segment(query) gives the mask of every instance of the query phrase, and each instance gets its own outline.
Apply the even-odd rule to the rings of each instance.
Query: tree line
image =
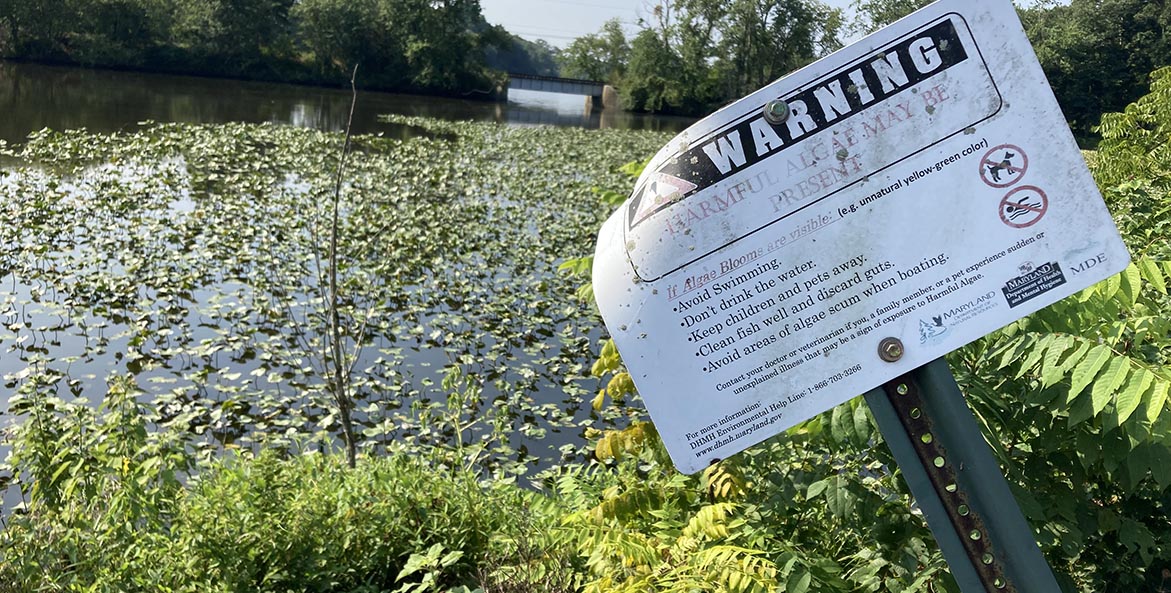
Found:
[[[818,0],[661,0],[646,10],[636,32],[628,36],[619,21],[609,21],[596,33],[578,38],[559,53],[563,75],[607,81],[619,88],[628,109],[686,115],[703,115],[841,47],[844,39],[872,32],[928,4],[931,0],[854,0],[849,15]],[[1171,9],[1165,0],[1042,0],[1018,9],[1029,38],[1076,135],[1085,145],[1095,142],[1093,130],[1103,112],[1120,111],[1147,91],[1149,72],[1171,63],[1171,43],[1166,32],[1171,24]]]
[[[353,65],[361,63],[359,83],[368,88],[462,95],[488,92],[503,80],[501,71],[513,68],[551,74],[555,65],[547,46],[526,42],[483,20],[479,0],[0,0],[0,46],[6,58],[295,82],[337,84],[348,80]]]
[[[817,0],[649,0],[642,5],[636,30],[629,33],[617,19],[559,49],[544,42],[527,42],[484,20],[479,0],[0,0],[0,52],[11,58],[296,82],[344,84],[354,64],[363,64],[359,83],[368,88],[488,98],[509,72],[604,80],[618,88],[627,110],[701,116],[835,50],[847,39],[878,29],[929,3],[925,0],[854,0],[848,13]],[[1034,48],[1074,131],[1084,144],[1093,144],[1100,113],[1119,111],[1147,91],[1148,73],[1171,62],[1171,42],[1165,32],[1171,22],[1171,7],[1163,0],[1037,0],[1018,10]]]

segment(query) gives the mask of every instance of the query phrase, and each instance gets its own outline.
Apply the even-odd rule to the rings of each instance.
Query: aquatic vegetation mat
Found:
[[[158,125],[129,134],[38,131],[21,146],[5,148],[10,164],[0,175],[0,361],[6,404],[3,419],[9,426],[38,401],[99,403],[110,377],[127,375],[157,411],[156,423],[185,426],[199,434],[205,448],[337,444],[338,417],[324,389],[327,311],[324,255],[342,135],[274,125]],[[454,438],[482,438],[491,433],[520,435],[492,452],[517,473],[536,459],[576,456],[597,380],[589,377],[592,349],[602,330],[593,310],[573,297],[579,280],[556,274],[557,264],[591,252],[595,232],[607,210],[590,189],[630,183],[616,168],[655,151],[667,138],[660,133],[517,127],[395,118],[421,132],[409,140],[356,136],[342,179],[339,245],[339,312],[352,369],[349,376],[362,452],[371,453]],[[442,429],[428,419],[453,417]]]

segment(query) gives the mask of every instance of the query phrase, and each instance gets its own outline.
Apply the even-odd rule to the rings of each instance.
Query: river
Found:
[[[146,121],[200,123],[269,122],[333,131],[344,131],[352,94],[339,89],[0,62],[1,140],[15,145],[37,130],[85,128],[92,132],[133,131]],[[173,386],[211,368],[235,365],[234,381],[256,381],[263,369],[249,350],[229,363],[223,354],[206,357],[173,347],[161,332],[143,347],[143,352],[172,352],[149,368],[123,357],[134,334],[125,316],[98,319],[91,311],[77,314],[41,281],[27,282],[5,268],[0,277],[0,376],[5,380],[0,401],[0,427],[20,419],[8,409],[8,400],[35,368],[60,367],[75,395],[91,391],[113,372],[129,372],[153,394],[184,391]],[[557,459],[559,447],[580,444],[581,423],[590,412],[582,394],[596,393],[598,380],[580,376],[571,395],[562,377],[572,365],[589,366],[589,354],[600,333],[592,322],[558,311],[566,307],[560,299],[542,298],[525,306],[526,314],[543,320],[540,330],[554,348],[545,354],[532,331],[518,335],[515,346],[503,338],[484,338],[456,354],[467,356],[469,372],[486,368],[508,389],[486,384],[487,402],[506,395],[532,398],[533,406],[515,412],[518,424],[542,431],[548,426],[550,437],[521,438],[517,444],[543,459]],[[353,131],[402,138],[420,134],[420,128],[379,121],[379,115],[394,114],[505,123],[515,133],[542,132],[527,126],[546,125],[674,132],[685,128],[692,120],[585,110],[585,98],[517,91],[508,105],[360,91]],[[389,397],[393,404],[378,408],[387,417],[419,396],[434,395],[437,372],[451,362],[451,350],[427,346],[438,339],[422,333],[408,333],[366,351],[361,367],[385,367],[406,395]],[[235,302],[241,287],[230,282],[223,285],[203,285],[180,299],[187,312],[176,322],[191,330],[182,338],[192,344],[208,343],[238,334],[240,329],[213,304],[219,299]],[[140,182],[119,181],[122,175],[148,181],[172,168],[183,170],[182,162],[119,164],[114,171],[99,163],[62,178],[78,204],[99,195],[80,187],[117,187],[112,196]],[[186,194],[171,196],[165,182],[140,197],[158,201],[157,216],[191,216],[196,204]],[[80,271],[88,265],[106,269],[101,255],[85,256],[81,248],[49,253],[56,263],[39,268]],[[437,326],[446,319],[463,316],[464,312],[444,306],[396,323],[394,329]],[[540,287],[556,263],[545,262],[521,276],[508,271],[492,282],[507,279],[506,290],[526,278]],[[226,415],[209,423],[218,441],[227,442],[238,436],[242,427]],[[231,392],[211,381],[186,390],[217,406]],[[35,195],[39,173],[57,174],[34,166],[29,174],[0,175],[0,183],[27,183]],[[38,243],[23,227],[3,243],[17,254]],[[495,196],[488,211],[521,212],[518,197]],[[82,238],[105,231],[83,220],[70,233]],[[596,152],[591,163],[574,164],[569,171],[578,176],[604,162]],[[147,238],[166,229],[139,229],[129,226],[115,232]],[[491,322],[502,325],[525,316],[504,309]],[[534,148],[522,142],[494,157],[501,160]],[[537,228],[535,223],[524,228],[532,236],[555,236],[551,228]],[[651,154],[653,145],[644,139],[635,153]],[[9,490],[0,508],[15,504]],[[389,349],[396,350],[385,363],[379,357]],[[0,437],[0,458],[9,450]],[[30,195],[9,187],[9,195]],[[133,241],[114,241],[119,249]],[[521,270],[534,267],[521,261]]]
[[[0,139],[13,143],[22,141],[29,133],[43,128],[60,129],[85,128],[96,133],[135,129],[142,121],[198,123],[246,122],[251,123],[272,122],[335,131],[345,130],[351,99],[349,90],[297,85],[91,69],[0,61]],[[600,110],[586,111],[584,97],[512,90],[508,104],[366,91],[360,91],[353,126],[354,133],[377,133],[400,138],[412,134],[411,128],[378,121],[378,115],[395,114],[454,120],[492,121],[506,124],[683,131],[694,119]]]

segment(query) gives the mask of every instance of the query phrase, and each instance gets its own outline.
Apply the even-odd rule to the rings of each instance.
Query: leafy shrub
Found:
[[[66,402],[52,394],[51,387],[60,377],[50,372],[34,373],[10,402],[12,411],[28,417],[13,433],[10,470],[24,500],[0,534],[0,591],[13,593],[37,590],[120,591],[155,591],[155,584],[164,578],[175,551],[168,537],[182,489],[180,478],[193,462],[181,434],[173,431],[147,432],[145,407],[135,399],[141,393],[129,378],[113,377],[101,407],[96,411],[83,400]]]
[[[538,496],[503,480],[481,485],[470,468],[430,464],[426,459],[460,459],[458,451],[431,456],[403,455],[365,460],[351,471],[340,455],[317,453],[292,456],[271,450],[198,463],[182,431],[145,429],[153,413],[134,398],[142,394],[127,377],[114,378],[98,412],[81,401],[66,402],[48,395],[43,388],[52,378],[31,378],[12,407],[29,418],[16,430],[11,466],[25,500],[0,534],[0,591],[279,591],[318,592],[431,591],[478,583],[508,585],[507,591],[524,591],[524,585],[561,583],[565,556],[547,535],[555,520],[552,508]]]
[[[234,591],[386,591],[395,589],[398,575],[406,567],[413,553],[437,549],[460,556],[443,568],[436,585],[468,584],[491,546],[493,535],[510,531],[516,523],[516,513],[525,506],[521,491],[502,483],[481,487],[471,476],[429,466],[415,458],[403,456],[365,460],[356,471],[348,471],[341,459],[330,455],[313,454],[284,459],[269,451],[253,459],[224,463],[194,486],[183,504],[175,539],[181,542],[194,565],[202,567],[210,581]]]

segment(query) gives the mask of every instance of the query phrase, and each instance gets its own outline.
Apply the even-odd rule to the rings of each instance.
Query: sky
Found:
[[[649,18],[654,2],[650,0],[480,0],[483,15],[489,23],[501,25],[514,34],[529,40],[544,39],[552,45],[563,48],[574,39],[583,35],[598,32],[604,23],[611,18],[618,18],[625,24],[628,31],[636,30],[640,16]],[[851,0],[827,0],[828,5],[843,8],[847,8]]]

